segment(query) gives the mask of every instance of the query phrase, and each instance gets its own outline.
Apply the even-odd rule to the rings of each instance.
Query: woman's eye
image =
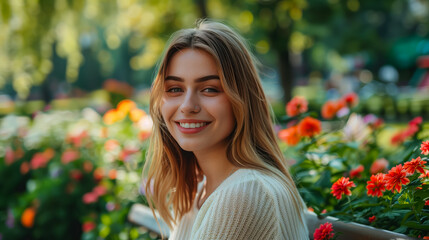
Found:
[[[183,91],[179,88],[171,88],[166,91],[170,93],[176,93],[181,92]]]
[[[213,88],[206,88],[202,91],[204,92],[208,92],[212,93],[215,92],[219,92],[217,89]]]

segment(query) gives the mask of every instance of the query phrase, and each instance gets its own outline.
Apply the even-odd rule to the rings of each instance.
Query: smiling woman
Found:
[[[164,220],[172,229],[171,239],[308,239],[308,233],[303,214],[305,206],[285,165],[282,153],[278,147],[272,125],[269,107],[251,54],[247,49],[242,38],[228,27],[220,23],[205,21],[200,21],[195,29],[185,29],[173,34],[160,65],[151,93],[150,111],[154,121],[154,127],[144,172],[148,179],[146,189],[149,205],[157,209]]]

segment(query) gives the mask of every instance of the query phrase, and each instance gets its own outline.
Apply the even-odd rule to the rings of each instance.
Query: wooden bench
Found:
[[[310,239],[313,239],[313,234],[316,228],[318,228],[322,223],[331,222],[336,233],[341,233],[337,239],[340,240],[410,240],[418,239],[401,234],[389,231],[379,229],[369,226],[350,222],[348,223],[340,221],[338,219],[331,217],[327,217],[320,220],[317,215],[311,212],[307,212],[305,215],[310,235]],[[138,225],[142,226],[151,231],[161,236],[160,226],[162,230],[164,237],[168,237],[170,233],[168,228],[164,221],[157,215],[158,220],[160,225],[159,226],[152,214],[152,210],[146,206],[139,204],[134,204],[131,209],[128,216],[129,221]]]

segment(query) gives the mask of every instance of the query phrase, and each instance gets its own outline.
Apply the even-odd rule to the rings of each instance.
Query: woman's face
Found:
[[[211,55],[204,51],[196,49],[185,49],[176,53],[170,60],[164,81],[164,91],[162,100],[161,111],[164,120],[170,133],[182,148],[187,151],[208,153],[208,151],[224,150],[226,147],[226,139],[231,133],[236,124],[231,105],[222,87],[217,66],[215,61]]]

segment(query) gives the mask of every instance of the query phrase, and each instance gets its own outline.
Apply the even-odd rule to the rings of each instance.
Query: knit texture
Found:
[[[308,239],[309,234],[305,223],[299,219],[305,219],[302,212],[295,208],[292,202],[290,192],[275,178],[265,174],[257,170],[245,169],[239,169],[222,183],[208,198],[199,210],[195,204],[192,210],[185,215],[173,230],[170,239],[248,239],[288,239],[293,240]]]

